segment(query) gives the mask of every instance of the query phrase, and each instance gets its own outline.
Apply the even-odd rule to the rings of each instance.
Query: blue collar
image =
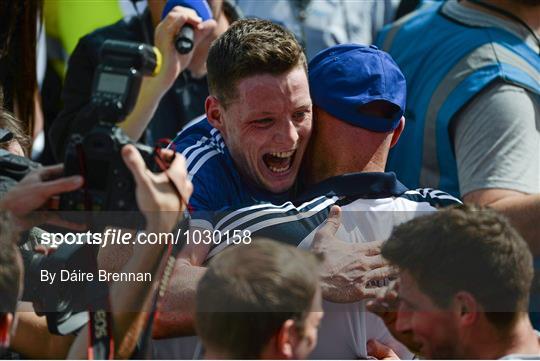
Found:
[[[305,190],[297,200],[303,202],[321,196],[345,196],[369,199],[395,197],[399,196],[408,190],[404,185],[397,180],[395,173],[391,172],[368,172],[364,173],[352,173],[329,178]]]

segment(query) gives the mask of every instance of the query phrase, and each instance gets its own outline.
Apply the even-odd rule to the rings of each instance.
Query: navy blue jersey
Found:
[[[342,207],[344,222],[349,223],[348,236],[351,236],[353,228],[358,230],[355,237],[356,241],[376,240],[366,232],[371,229],[371,234],[378,234],[373,225],[379,223],[383,226],[396,224],[413,218],[424,212],[432,212],[438,208],[461,203],[458,199],[444,192],[428,188],[409,190],[397,180],[393,172],[388,173],[354,173],[330,178],[311,187],[295,200],[278,205],[268,204],[259,204],[237,209],[230,209],[215,213],[210,222],[212,229],[221,233],[222,237],[219,244],[214,244],[209,255],[210,258],[229,245],[235,244],[235,240],[227,237],[233,237],[235,230],[249,230],[252,237],[262,237],[274,239],[296,246],[309,245],[315,230],[325,221],[332,205],[336,204]],[[387,231],[392,228],[382,227]]]
[[[235,209],[251,205],[259,202],[282,203],[287,200],[289,194],[280,194],[276,195],[260,189],[252,184],[239,173],[219,131],[211,126],[206,118],[200,118],[189,123],[175,138],[172,143],[176,151],[182,153],[186,159],[187,170],[194,187],[194,192],[190,199],[190,208],[202,218],[207,219],[212,212],[228,209]]]

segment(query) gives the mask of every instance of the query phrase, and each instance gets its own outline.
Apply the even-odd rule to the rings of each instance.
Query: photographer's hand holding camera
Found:
[[[209,36],[214,36],[213,33],[217,26],[216,21],[212,19],[201,22],[201,19],[193,9],[175,6],[158,25],[155,30],[154,43],[161,53],[163,58],[162,68],[159,74],[154,77],[148,77],[144,79],[138,99],[132,113],[119,125],[131,139],[139,139],[145,130],[153,116],[163,96],[171,87],[181,72],[189,68],[194,55],[201,57],[196,48]],[[191,25],[195,28],[194,41],[194,50],[183,55],[178,52],[174,45],[174,39],[182,27],[187,24]],[[193,69],[191,73],[196,73],[198,69]]]
[[[44,223],[63,225],[73,225],[61,220],[57,215],[51,212],[45,213],[34,213],[44,208],[53,201],[53,197],[66,192],[70,192],[80,188],[83,183],[83,178],[78,175],[60,178],[63,173],[63,165],[57,165],[39,168],[30,172],[14,187],[0,199],[0,210],[9,211],[12,220],[16,225],[19,232]]]
[[[187,177],[184,158],[177,153],[168,169],[160,173],[153,173],[148,169],[142,157],[133,145],[126,145],[122,150],[122,157],[134,177],[136,188],[136,197],[139,208],[147,219],[146,232],[168,232],[176,225],[192,191],[192,186]],[[0,200],[0,211],[7,212],[19,226],[15,233],[36,223],[40,218],[32,218],[32,212],[45,206],[51,201],[51,197],[60,193],[73,191],[82,185],[82,177],[76,176],[55,179],[62,171],[62,166],[52,166],[32,171]],[[114,346],[120,357],[129,357],[144,325],[145,315],[140,312],[118,312],[118,310],[140,310],[149,301],[154,283],[137,283],[138,287],[123,282],[112,285],[110,292],[111,307],[113,311],[113,338],[120,341]],[[87,358],[88,329],[84,328],[77,337],[75,343],[71,346],[72,337],[64,337],[54,336],[41,329],[40,335],[47,338],[40,346],[54,343],[55,347],[42,348],[38,350],[33,346],[40,343],[27,343],[29,339],[36,337],[36,326],[24,322],[18,329],[14,339],[14,350],[33,357],[63,357],[70,347],[69,357]],[[126,272],[150,272],[155,275],[160,267],[164,244],[134,246],[133,256],[123,269]],[[175,153],[171,151],[163,151],[162,155],[171,159]],[[8,291],[20,295],[19,289],[11,287]],[[12,235],[12,240],[18,240],[17,235]],[[159,211],[162,216],[156,217]]]
[[[191,183],[188,179],[185,164],[185,159],[179,154],[175,154],[174,159],[167,170],[157,174],[150,171],[147,167],[142,157],[133,145],[127,145],[122,150],[122,156],[127,166],[133,174],[136,186],[136,197],[139,208],[145,216],[147,223],[146,232],[170,232],[178,222],[185,208],[193,189]],[[133,310],[148,310],[152,286],[142,282],[134,284],[127,282],[117,282],[111,287],[110,298],[113,311],[114,339],[119,341],[115,346],[116,357],[124,358],[130,356],[136,344],[140,333],[144,327],[147,316],[146,312],[133,312]],[[150,272],[155,276],[162,260],[163,244],[134,245],[132,256],[122,269],[122,272]],[[69,358],[80,358],[86,356],[88,327],[78,337],[69,354]],[[170,151],[162,151],[164,157],[172,158],[174,153]],[[153,285],[159,277],[153,277]],[[127,310],[121,313],[117,310]]]

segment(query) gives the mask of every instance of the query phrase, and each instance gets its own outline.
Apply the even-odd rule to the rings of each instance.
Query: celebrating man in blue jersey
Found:
[[[410,353],[392,337],[381,320],[365,310],[363,299],[375,296],[377,289],[372,282],[386,279],[391,272],[375,247],[389,236],[394,226],[418,216],[435,211],[437,207],[460,202],[444,192],[432,189],[409,190],[398,181],[393,173],[384,173],[387,156],[390,149],[398,140],[404,125],[405,93],[405,78],[390,56],[374,47],[345,44],[330,48],[318,54],[309,64],[309,80],[314,112],[313,131],[302,174],[302,188],[296,200],[281,205],[259,204],[216,215],[212,223],[214,231],[224,235],[235,230],[250,230],[253,236],[267,237],[325,254],[322,276],[325,315],[319,330],[319,341],[311,357],[348,359],[365,358],[367,354],[367,341],[371,339],[390,345],[402,357],[411,357]],[[334,212],[328,225],[315,232],[327,217],[329,209],[335,203],[342,207],[342,223]],[[222,241],[219,245],[211,245],[209,258],[236,242]],[[201,259],[201,246],[188,256],[192,259]]]
[[[308,84],[306,59],[301,47],[292,34],[280,26],[264,20],[241,20],[233,24],[229,30],[214,43],[210,50],[207,63],[210,94],[206,101],[206,118],[195,122],[179,134],[174,141],[175,148],[187,157],[188,170],[196,187],[190,204],[194,212],[214,211],[250,205],[258,201],[282,203],[290,198],[288,191],[295,182],[311,130],[311,102]]]
[[[331,205],[338,201],[343,205],[352,205],[354,210],[378,211],[389,216],[375,221],[367,217],[361,227],[357,222],[359,217],[349,219],[348,225],[355,229],[356,243],[343,246],[352,257],[342,260],[332,259],[328,261],[340,263],[336,273],[323,275],[323,289],[327,290],[325,298],[341,302],[359,301],[362,297],[373,296],[366,286],[370,279],[382,279],[389,273],[378,252],[379,243],[361,243],[384,239],[395,224],[412,217],[420,211],[433,211],[433,205],[456,202],[454,198],[434,190],[409,191],[397,181],[393,174],[383,173],[388,151],[397,141],[404,124],[405,94],[405,82],[403,76],[391,58],[374,47],[344,45],[328,49],[315,58],[310,65],[310,81],[316,116],[314,134],[303,178],[305,185],[310,186],[298,202],[274,205],[270,203],[256,204],[255,184],[265,188],[262,199],[269,200],[268,191],[284,191],[286,183],[280,181],[279,172],[285,172],[287,182],[291,179],[288,171],[298,159],[292,148],[265,153],[265,143],[259,143],[260,151],[250,151],[258,148],[247,146],[241,158],[235,158],[243,144],[237,134],[247,134],[252,138],[273,128],[293,134],[293,119],[290,126],[280,122],[271,114],[262,114],[251,121],[237,121],[238,129],[213,121],[219,129],[214,129],[203,120],[182,132],[176,142],[187,158],[195,187],[201,182],[201,195],[207,197],[221,197],[218,208],[199,203],[193,206],[208,210],[224,209],[223,199],[231,198],[228,207],[231,211],[210,217],[209,228],[226,234],[227,230],[247,229],[258,235],[265,235],[300,246],[311,244],[315,228],[326,219]],[[158,335],[176,334],[180,324],[189,324],[193,310],[194,286],[204,272],[203,264],[207,258],[227,246],[225,242],[212,249],[211,245],[187,245],[178,261],[166,307],[168,311],[184,306],[183,312],[171,312],[157,320]],[[372,318],[368,320],[358,315],[358,304],[350,304],[352,308],[340,310],[346,319],[340,321],[354,323],[353,331],[337,330],[330,325],[324,327],[337,337],[326,338],[336,346],[330,349],[329,342],[321,343],[319,356],[334,354],[347,357],[366,356],[365,338],[371,336],[380,340],[389,340],[384,326]],[[208,159],[224,157],[226,163],[220,163],[209,169],[216,173],[215,179],[201,171]],[[196,128],[200,128],[198,142],[182,148],[182,141],[191,136]],[[208,188],[218,192],[224,178],[231,178],[233,187],[221,189],[225,194],[208,194]],[[257,106],[261,107],[277,100],[259,96]],[[285,138],[276,131],[271,139],[275,142]],[[192,151],[204,143],[209,146],[196,153]],[[371,335],[365,333],[365,323],[371,324]],[[344,343],[350,345],[341,349],[341,353],[333,353]],[[236,189],[241,184],[238,180],[248,183],[246,188]],[[278,175],[271,175],[265,171],[262,164]],[[240,203],[238,194],[249,194]],[[250,97],[252,86],[244,90]],[[395,211],[412,211],[403,213],[400,218]],[[237,206],[252,203],[241,210]],[[351,241],[351,235],[339,234]],[[281,99],[284,104],[292,102]],[[338,338],[344,342],[333,342]],[[261,157],[249,158],[254,154]],[[253,163],[257,168],[249,168]]]

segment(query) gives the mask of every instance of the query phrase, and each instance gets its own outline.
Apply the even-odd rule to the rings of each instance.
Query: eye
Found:
[[[273,123],[273,119],[271,118],[263,118],[255,120],[251,123],[258,127],[265,127],[270,125]]]
[[[305,110],[301,110],[303,111],[298,111],[293,114],[293,120],[297,122],[301,122],[303,121],[309,116],[310,112]]]

